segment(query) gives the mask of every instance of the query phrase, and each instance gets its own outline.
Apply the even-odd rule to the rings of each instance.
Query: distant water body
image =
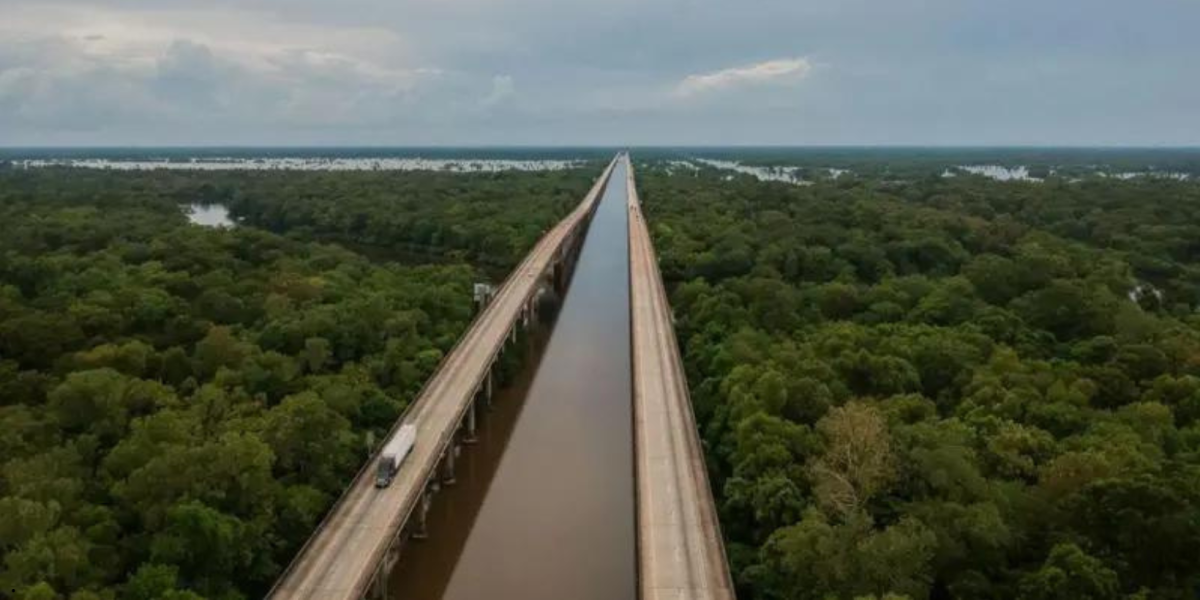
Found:
[[[479,158],[465,159],[320,157],[322,158],[274,157],[240,158],[236,157],[203,158],[192,157],[187,159],[154,159],[64,158],[16,160],[13,164],[20,169],[31,169],[59,167],[128,171],[174,170],[181,171],[423,171],[463,172],[538,171],[562,170],[583,166],[583,161],[550,159],[540,160],[516,160]]]
[[[120,147],[0,148],[0,160],[95,159],[134,161],[178,161],[226,159],[258,159],[283,158],[306,159],[387,159],[420,158],[435,160],[460,160],[481,159],[518,161],[529,160],[593,160],[610,158],[616,149],[589,147],[473,147]]]
[[[117,170],[242,170],[371,171],[414,171],[475,172],[558,170],[577,167],[611,156],[613,150],[597,148],[482,147],[392,148],[279,147],[275,148],[232,147],[146,148],[0,148],[0,167],[5,163],[19,169],[59,167]]]
[[[226,227],[233,227],[235,224],[231,218],[227,207],[219,204],[192,204],[187,207],[187,215],[190,222],[197,225],[219,228]]]

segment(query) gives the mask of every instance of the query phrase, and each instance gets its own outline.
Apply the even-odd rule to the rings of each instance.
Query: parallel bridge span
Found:
[[[700,442],[673,327],[673,320],[646,223],[642,215],[631,163],[627,167],[628,226],[629,236],[634,445],[639,596],[641,600],[733,600],[734,594]]]
[[[469,443],[474,434],[477,399],[490,399],[493,366],[511,336],[515,337],[517,328],[529,321],[544,276],[562,281],[572,249],[577,248],[589,219],[619,157],[610,162],[581,203],[541,239],[496,292],[387,435],[391,437],[403,423],[417,425],[417,443],[388,488],[374,488],[375,455],[362,468],[267,595],[272,599],[352,600],[366,596],[374,588],[386,590],[386,576],[406,539],[425,535],[424,523],[431,499],[444,481],[451,481],[460,443]]]

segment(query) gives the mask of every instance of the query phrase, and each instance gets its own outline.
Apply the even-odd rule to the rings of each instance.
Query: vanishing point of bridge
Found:
[[[353,599],[386,594],[387,576],[408,541],[426,536],[426,515],[440,486],[454,483],[455,457],[474,440],[477,410],[491,401],[495,363],[522,325],[528,327],[544,284],[561,286],[568,276],[592,215],[618,161],[626,161],[627,181],[612,183],[628,185],[631,324],[636,514],[639,594],[642,599],[731,599],[733,594],[701,450],[656,259],[640,212],[629,156],[621,154],[609,163],[581,203],[541,239],[498,289],[388,434],[388,440],[404,425],[416,426],[416,443],[388,487],[375,487],[376,455],[366,463],[267,595],[276,599]]]

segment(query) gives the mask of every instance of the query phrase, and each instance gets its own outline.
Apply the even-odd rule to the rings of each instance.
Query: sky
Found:
[[[1109,145],[1172,146],[1200,144],[1200,2],[1193,0],[625,0],[0,0],[0,146],[137,145]]]

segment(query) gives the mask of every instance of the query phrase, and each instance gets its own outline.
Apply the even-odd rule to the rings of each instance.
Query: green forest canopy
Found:
[[[1200,185],[1157,178],[998,183],[978,176],[938,177],[941,170],[916,160],[803,186],[764,182],[711,169],[640,169],[639,185],[668,283],[739,593],[744,598],[908,597],[915,598],[1192,598],[1200,576],[1200,270]],[[538,235],[581,197],[597,169],[521,174],[190,172],[121,173],[54,169],[0,171],[0,458],[0,591],[29,598],[242,598],[260,596],[362,462],[370,438],[390,424],[470,319],[470,283],[510,268]],[[191,202],[225,203],[244,226],[225,231],[188,226],[179,206]]]
[[[882,597],[939,598],[1194,598],[1200,589],[1200,200],[1200,184],[1153,179],[1000,183],[976,176],[927,176],[901,181],[853,176],[808,186],[764,182],[722,171],[658,167],[639,170],[639,186],[669,289],[736,582],[742,598],[783,599]]]
[[[95,599],[260,598],[364,460],[371,441],[390,426],[473,316],[471,286],[489,271],[508,271],[541,233],[584,196],[597,168],[559,172],[465,175],[406,173],[111,172],[61,169],[0,171],[0,502],[0,597]],[[187,224],[180,203],[225,202],[249,226],[215,230]],[[370,248],[374,260],[323,240]]]

